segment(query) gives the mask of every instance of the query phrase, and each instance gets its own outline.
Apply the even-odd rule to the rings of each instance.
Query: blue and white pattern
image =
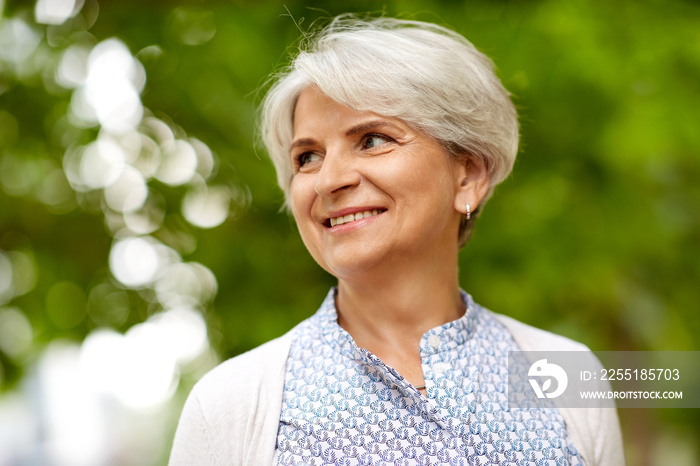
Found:
[[[510,409],[506,392],[508,352],[519,349],[506,328],[487,310],[475,304],[470,296],[462,293],[468,309],[462,318],[433,329],[423,335],[420,347],[426,390],[425,397],[397,372],[368,351],[357,346],[351,336],[337,324],[333,288],[317,313],[298,327],[287,364],[282,409],[276,447],[278,464],[285,465],[509,465],[583,465],[583,461],[569,438],[564,421],[557,409]]]

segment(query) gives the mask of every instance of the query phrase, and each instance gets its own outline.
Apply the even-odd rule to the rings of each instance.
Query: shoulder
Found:
[[[270,464],[274,453],[274,444],[282,398],[285,366],[291,344],[293,330],[285,335],[222,363],[208,373],[195,385],[187,399],[177,428],[169,465],[208,464]]]
[[[573,408],[562,406],[558,406],[560,412],[564,418],[571,436],[575,444],[588,463],[599,466],[619,466],[624,465],[624,459],[621,434],[617,412],[613,404],[605,403],[597,407],[583,408]],[[507,316],[487,311],[501,323],[509,331],[522,351],[591,351],[586,345],[573,340],[523,323]],[[596,364],[600,365],[599,361],[591,354]]]
[[[239,393],[243,390],[259,388],[266,380],[273,380],[279,375],[283,373],[291,342],[291,332],[280,337],[270,341],[254,349],[223,362],[206,374],[194,387],[192,393],[202,396],[226,395],[235,392]]]
[[[523,351],[590,351],[588,347],[583,344],[563,336],[534,327],[507,316],[488,311],[503,325],[507,328],[515,340]]]

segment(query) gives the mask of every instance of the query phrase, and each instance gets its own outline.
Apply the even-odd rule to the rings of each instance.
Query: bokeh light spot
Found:
[[[90,385],[98,391],[110,394],[121,383],[120,379],[124,376],[125,362],[121,359],[123,354],[124,339],[123,335],[111,329],[103,328],[92,331],[84,340],[81,347],[81,364],[90,375]]]
[[[127,286],[136,289],[151,286],[153,281],[171,264],[181,261],[180,255],[170,247],[166,246],[151,236],[143,236],[139,237],[123,236],[114,243],[110,254],[110,268],[117,279]]]
[[[126,166],[120,175],[115,181],[105,188],[105,201],[109,207],[118,212],[132,212],[142,207],[147,199],[148,193],[146,182],[141,172],[130,166]]]
[[[163,121],[151,116],[144,118],[140,127],[142,133],[154,139],[159,144],[163,144],[174,141],[175,138],[172,129]]]
[[[191,8],[183,7],[179,7],[172,12],[172,29],[182,44],[193,46],[202,45],[210,41],[216,35],[216,26],[213,12],[209,11],[202,11]]]
[[[13,295],[16,297],[27,293],[35,287],[37,279],[38,271],[33,254],[18,250],[7,251],[7,256],[12,264],[13,280]]]
[[[207,332],[206,325],[202,316],[199,312],[189,308],[176,308],[153,316],[149,321],[156,325],[160,330],[160,345],[170,354],[174,355],[179,364],[190,362],[204,352],[208,346]]]
[[[158,300],[164,307],[187,306],[191,306],[195,305],[199,302],[201,293],[201,285],[197,276],[193,269],[188,264],[182,263],[176,263],[165,269],[162,275],[155,284],[155,290],[157,294]]]
[[[129,302],[129,298],[126,291],[117,288],[113,285],[109,283],[102,283],[92,288],[89,293],[87,303],[87,310],[91,320],[98,325],[119,327],[126,322],[130,311]]]
[[[162,329],[150,322],[146,322],[132,327],[125,335],[124,356],[123,360],[128,363],[128,369],[120,384],[117,394],[124,404],[135,409],[142,409],[165,402],[171,397],[176,387],[178,373],[176,363],[176,358],[163,343],[164,338]]]
[[[125,165],[125,155],[123,149],[116,143],[108,138],[101,138],[96,141],[86,146],[82,154],[80,165],[80,181],[88,188],[92,189],[103,188],[114,182],[121,174]]]
[[[179,378],[179,365],[189,362],[209,351],[209,346],[205,322],[200,313],[189,308],[176,308],[155,315],[146,322],[134,326],[123,335],[110,329],[99,329],[90,333],[83,343],[81,351],[81,363],[86,373],[90,375],[90,384],[95,390],[112,395],[127,407],[137,410],[147,409],[159,405],[172,397]]]
[[[83,84],[87,77],[87,65],[90,49],[82,45],[73,45],[64,51],[56,71],[56,82],[65,88],[71,89],[79,86]]]
[[[197,156],[197,173],[203,177],[201,178],[207,179],[212,174],[214,167],[214,157],[210,148],[203,142],[195,138],[190,138],[189,141],[194,149]]]
[[[161,266],[159,255],[151,241],[149,241],[142,237],[129,238],[115,242],[112,247],[109,259],[110,269],[115,278],[128,287],[138,288],[146,286],[154,280]]]
[[[82,6],[84,0],[38,0],[35,6],[35,18],[37,23],[44,24],[58,25],[63,23],[68,19],[76,15]]]
[[[212,228],[218,226],[226,220],[229,214],[231,201],[231,195],[229,190],[224,187],[209,187],[205,186],[195,188],[189,191],[183,199],[182,206],[182,211],[185,218],[192,224],[201,228]]]
[[[139,210],[131,212],[125,212],[123,218],[126,226],[134,233],[138,235],[145,235],[157,230],[163,223],[165,216],[165,202],[160,194],[150,191],[144,206]]]
[[[87,74],[83,86],[73,94],[72,110],[80,120],[88,122],[95,120],[101,124],[104,130],[114,133],[124,133],[134,129],[140,123],[144,111],[140,99],[139,94],[145,83],[145,72],[142,66],[131,54],[126,46],[120,41],[116,39],[110,39],[97,44],[90,52],[87,63]]]
[[[26,196],[31,193],[40,178],[40,167],[33,159],[27,159],[11,154],[5,154],[0,161],[0,184],[5,192],[13,196],[21,197]]]
[[[33,333],[31,325],[28,319],[21,311],[16,308],[0,308],[0,350],[13,359],[17,359],[28,352],[31,347],[33,339]]]
[[[13,270],[11,261],[3,251],[0,251],[0,303],[7,302],[14,296],[13,287]]]
[[[176,140],[163,143],[163,158],[160,166],[155,176],[162,182],[172,186],[179,186],[191,180],[195,173],[197,166],[197,155],[193,147],[189,142],[182,140]]]
[[[42,435],[51,440],[46,443],[47,455],[51,460],[51,465],[62,466],[89,466],[101,463],[100,459],[106,446],[105,441],[105,431],[108,426],[103,421],[103,412],[96,394],[90,388],[88,375],[80,365],[80,351],[77,345],[61,342],[53,342],[43,354],[39,366],[44,424],[42,426]]]
[[[205,303],[214,298],[218,290],[218,285],[215,274],[207,267],[199,263],[192,262],[188,264],[197,276],[201,287],[200,302]]]
[[[139,152],[136,158],[131,164],[140,171],[145,178],[151,178],[155,173],[160,165],[161,157],[161,150],[159,145],[154,140],[147,136],[142,134],[139,134],[141,140]]]
[[[37,188],[36,196],[38,200],[47,205],[52,206],[57,206],[65,203],[72,199],[73,193],[63,171],[59,169],[52,169],[45,177],[42,183]]]
[[[16,18],[4,19],[0,22],[0,59],[4,60],[15,65],[19,65],[30,57],[37,47],[41,39],[38,33],[31,28],[25,21]]]
[[[116,137],[117,143],[121,146],[125,153],[125,161],[132,166],[139,156],[140,152],[141,152],[142,140],[140,133],[136,130],[131,130],[121,134]]]

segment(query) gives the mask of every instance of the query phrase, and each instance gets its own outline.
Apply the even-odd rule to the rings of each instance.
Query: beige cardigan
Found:
[[[192,465],[241,465],[260,466],[274,464],[276,440],[281,410],[286,363],[292,339],[292,332],[221,364],[202,378],[195,386],[187,400],[178,425],[170,458],[169,466]],[[559,408],[572,440],[588,466],[624,466],[624,459],[621,434],[616,408]],[[506,326],[523,351],[588,351],[587,347],[571,340],[527,325],[505,316],[494,314],[499,321]]]

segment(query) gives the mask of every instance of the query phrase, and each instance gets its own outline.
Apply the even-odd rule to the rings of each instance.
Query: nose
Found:
[[[333,197],[346,190],[359,184],[361,177],[353,163],[352,156],[341,151],[327,151],[320,168],[316,175],[314,186],[316,192],[319,196],[326,197]]]

